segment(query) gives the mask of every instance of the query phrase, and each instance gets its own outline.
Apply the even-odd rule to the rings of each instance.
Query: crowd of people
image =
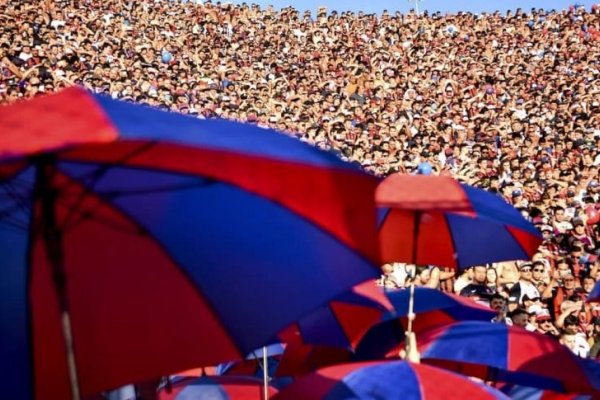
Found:
[[[419,267],[416,283],[449,290],[487,302],[499,312],[498,318],[557,338],[579,355],[596,357],[600,352],[600,309],[581,301],[600,277],[598,255],[600,247],[599,213],[595,209],[600,200],[600,6],[553,10],[444,14],[338,12],[321,8],[315,13],[253,5],[189,1],[131,0],[0,1],[0,103],[10,103],[76,84],[118,98],[204,118],[224,118],[275,128],[321,148],[327,149],[381,177],[396,172],[446,174],[503,196],[543,231],[544,243],[531,261],[474,267],[455,277],[450,271]],[[385,285],[400,288],[408,282],[400,264],[386,268]]]

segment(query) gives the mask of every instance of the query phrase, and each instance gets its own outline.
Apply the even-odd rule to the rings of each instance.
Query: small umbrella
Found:
[[[429,330],[421,334],[419,346],[422,360],[427,363],[451,369],[487,380],[500,381],[554,390],[581,393],[599,393],[600,385],[599,364],[590,362],[575,355],[566,347],[549,337],[517,327],[480,321],[463,321]]]
[[[530,259],[536,251],[542,239],[540,234],[534,226],[523,218],[519,211],[496,195],[461,183],[449,177],[394,174],[384,180],[378,187],[376,193],[376,201],[378,206],[383,208],[380,215],[379,232],[383,262],[405,262],[421,265],[431,265],[458,268],[508,260]]]
[[[172,378],[166,386],[159,389],[158,396],[158,400],[184,400],[188,399],[203,400],[241,400],[264,399],[263,392],[263,384],[261,379],[252,377],[236,376],[204,376],[200,377],[180,376]],[[269,386],[269,396],[273,396],[277,393],[277,389]]]
[[[300,378],[280,391],[274,398],[278,400],[296,400],[321,399],[326,400],[355,398],[360,399],[436,399],[457,398],[482,400],[487,399],[508,399],[504,394],[488,386],[470,381],[462,376],[430,366],[410,363],[403,361],[374,361],[372,362],[341,364],[321,369],[314,373]]]
[[[3,258],[0,267],[0,378],[6,398],[32,398],[39,396],[61,399],[86,395],[186,369],[236,359],[269,342],[284,327],[358,283],[379,276],[374,197],[377,180],[334,156],[273,131],[226,121],[203,120],[110,99],[74,87],[61,92],[0,108],[0,252]]]
[[[418,333],[434,327],[454,322],[467,320],[488,321],[495,317],[496,313],[488,307],[479,304],[467,298],[452,294],[442,292],[433,288],[417,287],[414,293],[414,313],[420,317],[414,321],[413,332]],[[381,357],[393,357],[399,354],[399,346],[405,339],[404,331],[407,325],[406,317],[409,313],[410,294],[408,290],[394,290],[385,292],[387,297],[394,308],[393,312],[386,313],[380,322],[374,325],[363,337],[356,350],[357,357],[361,359]]]
[[[480,189],[473,188],[448,177],[394,174],[385,179],[378,187],[376,193],[376,204],[381,208],[379,230],[381,254],[384,262],[405,262],[418,265],[431,265],[459,268],[501,261],[531,258],[541,242],[541,235],[531,223],[525,220],[517,210],[499,197]],[[408,320],[407,352],[416,360],[418,354],[414,351],[412,325],[414,316],[412,296],[414,285],[414,278],[410,288],[411,293]]]
[[[374,280],[370,280],[360,284],[337,296],[333,300],[309,313],[298,320],[292,327],[287,329],[278,336],[286,343],[297,341],[293,337],[300,337],[303,344],[353,349],[358,343],[362,337],[373,324],[381,320],[384,314],[392,311],[393,309],[382,288],[376,285]]]

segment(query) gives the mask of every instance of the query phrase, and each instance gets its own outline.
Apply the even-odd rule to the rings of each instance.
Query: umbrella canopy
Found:
[[[470,320],[479,321],[490,321],[496,316],[496,312],[467,298],[426,287],[416,287],[414,293],[414,312],[416,316],[413,322],[413,329],[417,334],[431,328],[453,322]],[[385,294],[395,310],[385,314],[379,322],[369,329],[360,342],[356,350],[356,354],[359,359],[368,359],[388,357],[396,357],[405,338],[404,332],[407,325],[407,316],[409,312],[410,290],[388,290]]]
[[[82,395],[88,394],[180,370],[235,359],[266,343],[288,324],[360,282],[379,276],[374,196],[377,181],[329,153],[323,152],[276,132],[226,121],[202,120],[94,95],[78,88],[0,108],[0,252],[3,256],[0,284],[0,378],[6,398],[69,398],[68,365],[76,364]],[[67,359],[64,336],[70,317],[74,358]]]
[[[290,329],[286,329],[279,337],[286,343],[297,342],[294,336],[300,338],[303,344],[344,348],[353,349],[358,343],[362,337],[373,324],[381,320],[384,314],[393,310],[392,306],[384,293],[383,289],[371,280],[358,285],[338,296],[328,303],[316,309],[300,319]]]
[[[382,208],[380,213],[379,232],[383,262],[407,262],[420,265],[433,265],[458,268],[508,260],[530,259],[537,249],[542,240],[539,232],[533,225],[524,219],[516,209],[494,194],[460,183],[450,177],[394,174],[384,180],[377,189],[376,196],[377,205]]]
[[[419,348],[423,362],[456,370],[467,375],[476,376],[482,379],[506,382],[559,391],[566,391],[580,393],[598,393],[600,386],[599,364],[595,366],[587,360],[580,358],[552,338],[517,327],[486,322],[472,321],[464,321],[428,330],[419,336]]]
[[[509,396],[513,400],[592,400],[591,395],[568,394],[555,392],[531,387],[516,385],[508,385],[500,390]]]
[[[446,399],[450,393],[453,398],[476,399],[480,400],[489,399],[509,399],[505,395],[487,386],[470,381],[464,377],[440,369],[425,365],[408,363],[404,361],[375,361],[373,362],[343,364],[327,367],[299,379],[283,389],[275,396],[273,400],[340,399],[356,398],[361,399]]]
[[[251,377],[235,376],[214,376],[192,377],[176,377],[172,379],[172,383],[160,389],[158,393],[158,400],[183,400],[187,399],[204,400],[234,400],[263,399],[263,384],[260,379]],[[269,396],[271,397],[277,393],[277,389],[269,386]]]

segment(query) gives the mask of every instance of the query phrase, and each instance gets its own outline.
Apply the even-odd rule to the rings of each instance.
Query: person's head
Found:
[[[563,331],[560,338],[560,343],[567,347],[568,348],[572,351],[576,351],[576,338],[575,334],[567,332],[568,331]]]
[[[527,309],[532,306],[534,305],[538,305],[539,307],[542,303],[541,302],[541,298],[539,297],[529,297],[528,295],[524,295],[526,296],[523,296],[523,304]]]
[[[485,266],[476,266],[474,267],[473,268],[473,281],[478,284],[484,284],[486,283],[487,275],[487,270]]]
[[[430,278],[430,271],[428,267],[424,267],[420,266],[416,268],[416,283],[422,285],[424,285],[428,283]]]
[[[578,322],[579,322],[577,317],[573,315],[568,315],[564,320],[564,331],[570,334],[576,334],[578,331]]]
[[[536,322],[538,326],[538,329],[542,331],[543,332],[547,332],[551,330],[553,325],[551,318],[549,314],[541,314],[536,317]]]
[[[532,280],[532,265],[529,263],[525,263],[520,266],[519,271],[520,276],[520,280],[528,282]]]
[[[539,281],[543,279],[543,276],[545,272],[545,266],[544,262],[540,261],[536,261],[532,263],[532,277],[534,281]]]
[[[518,308],[511,312],[510,312],[509,316],[512,322],[513,326],[518,326],[523,328],[527,325],[529,317],[529,315],[526,310],[525,310],[521,308]]]
[[[583,279],[582,287],[585,293],[588,294],[591,292],[595,284],[595,279],[590,276],[585,276]]]
[[[557,262],[557,263],[556,267],[560,278],[562,278],[572,273],[571,267],[568,259],[566,258],[560,258]]]
[[[569,290],[574,289],[576,284],[575,279],[576,279],[575,276],[570,273],[562,277],[562,281],[565,289]]]
[[[504,307],[505,309],[506,302],[505,298],[498,294],[495,294],[491,297],[490,302],[490,306],[494,311],[498,312],[503,311]]]
[[[498,278],[496,269],[492,267],[490,267],[486,269],[486,282],[488,285],[495,286],[497,283],[497,278]]]

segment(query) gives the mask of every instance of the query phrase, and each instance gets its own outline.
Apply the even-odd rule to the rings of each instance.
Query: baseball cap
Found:
[[[549,231],[547,232],[552,232],[553,230],[553,228],[549,225],[544,225],[541,227],[541,231],[544,232]]]

